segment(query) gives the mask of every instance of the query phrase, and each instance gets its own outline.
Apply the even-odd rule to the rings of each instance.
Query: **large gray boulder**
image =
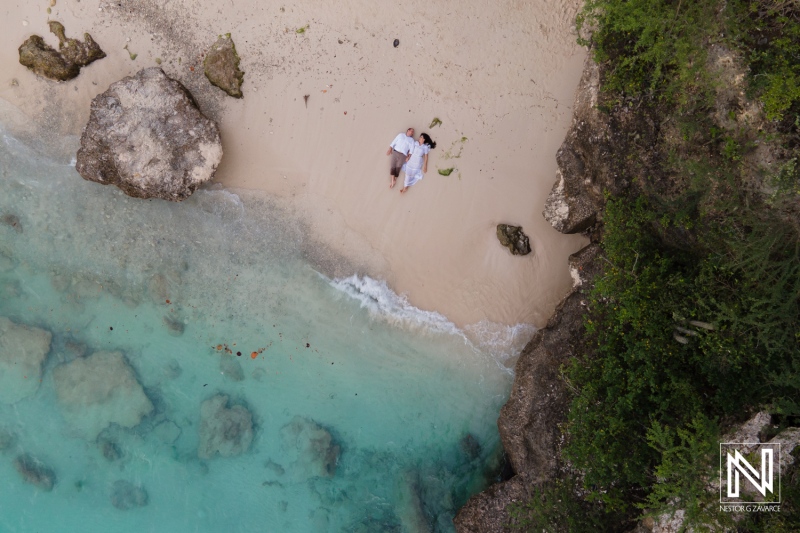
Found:
[[[104,184],[115,184],[128,195],[139,198],[158,198],[174,201],[185,200],[203,183],[211,179],[222,157],[222,147],[217,126],[200,112],[188,90],[177,81],[170,78],[158,67],[140,70],[135,76],[125,78],[111,85],[108,90],[92,99],[90,120],[83,132],[77,158],[76,169],[84,179]]]
[[[203,402],[201,406],[201,418],[200,422],[198,456],[202,459],[209,459],[217,455],[224,457],[231,457],[240,455],[249,449],[253,439],[252,415],[244,406],[238,405],[228,406],[228,399],[226,395],[218,394]]]
[[[4,317],[0,317],[0,403],[12,404],[35,393],[38,389],[41,379],[43,363],[50,349],[51,339],[51,333],[42,329],[16,324]]]
[[[132,428],[139,424],[143,418],[152,412],[154,406],[145,394],[132,369],[119,352],[97,352],[88,357],[76,359],[69,363],[56,367],[53,372],[53,381],[59,404],[65,418],[71,425],[74,431],[88,440],[94,440],[101,431],[112,424],[127,428]]]

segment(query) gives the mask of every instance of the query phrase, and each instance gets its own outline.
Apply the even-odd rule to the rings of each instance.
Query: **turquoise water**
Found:
[[[205,189],[181,204],[130,199],[116,189],[82,181],[68,161],[51,160],[0,131],[0,316],[53,335],[36,391],[12,404],[0,403],[0,532],[228,532],[453,531],[452,517],[462,503],[492,480],[499,462],[498,411],[507,396],[512,378],[496,348],[479,348],[443,317],[412,308],[379,281],[357,276],[332,281],[320,273],[332,264],[347,265],[309,239],[300,221],[265,197]],[[119,352],[153,408],[133,427],[95,420],[89,398],[69,407],[57,393],[57,368],[98,352]],[[200,457],[201,403],[220,393],[251,414],[253,439],[240,455]],[[52,472],[52,491],[25,481],[14,464],[25,454]],[[86,371],[83,387],[110,376],[99,371]],[[135,488],[120,502],[118,484]]]

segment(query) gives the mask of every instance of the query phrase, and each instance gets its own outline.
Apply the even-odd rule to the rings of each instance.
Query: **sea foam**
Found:
[[[503,369],[511,371],[518,355],[536,331],[535,326],[528,324],[504,325],[485,320],[467,326],[462,330],[443,315],[435,311],[422,310],[410,304],[406,296],[393,291],[384,280],[375,279],[368,276],[353,275],[348,277],[330,280],[330,285],[350,297],[360,302],[361,307],[368,310],[372,317],[417,333],[443,333],[460,337],[475,351],[492,357]]]

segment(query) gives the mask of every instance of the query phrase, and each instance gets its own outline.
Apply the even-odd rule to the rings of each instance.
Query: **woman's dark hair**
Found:
[[[424,140],[424,144],[427,144],[432,149],[436,147],[436,142],[433,141],[427,133],[422,133],[421,136],[422,136]]]

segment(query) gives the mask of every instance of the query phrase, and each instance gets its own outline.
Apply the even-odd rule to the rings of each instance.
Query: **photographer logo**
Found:
[[[780,444],[746,443],[720,443],[720,504],[759,503],[780,504]]]

